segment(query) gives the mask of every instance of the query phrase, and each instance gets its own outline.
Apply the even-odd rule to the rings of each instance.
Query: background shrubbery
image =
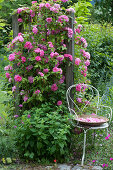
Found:
[[[106,85],[110,80],[110,78],[113,74],[113,27],[110,25],[105,26],[97,25],[89,24],[91,25],[85,26],[83,34],[86,39],[88,43],[88,47],[87,49],[88,51],[91,55],[91,64],[89,67],[89,77],[91,81],[91,84],[98,88],[102,95],[104,92]]]

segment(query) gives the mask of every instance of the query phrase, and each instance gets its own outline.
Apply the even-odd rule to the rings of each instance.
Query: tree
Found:
[[[99,23],[104,24],[105,22],[110,23],[113,25],[113,0],[94,0],[95,4],[94,3],[94,7],[92,11],[92,15],[91,20],[92,18],[94,22],[95,18]]]

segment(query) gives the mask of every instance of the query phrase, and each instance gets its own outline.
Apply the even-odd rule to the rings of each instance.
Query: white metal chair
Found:
[[[69,108],[70,113],[72,116],[72,123],[75,127],[82,128],[84,132],[84,138],[83,153],[82,157],[81,166],[83,166],[84,162],[85,155],[86,139],[86,134],[88,130],[93,130],[102,129],[106,128],[107,130],[107,136],[108,134],[108,130],[109,124],[111,120],[112,116],[112,111],[111,107],[106,106],[102,105],[99,105],[99,94],[98,90],[94,87],[90,85],[84,84],[79,84],[81,88],[77,89],[80,91],[76,91],[76,87],[79,85],[77,84],[70,86],[67,91],[66,94],[67,101],[68,105],[68,110]],[[87,125],[89,124],[81,124],[78,118],[78,112],[83,114],[86,108],[88,108],[88,103],[92,101],[90,100],[93,100],[94,96],[96,100],[95,114],[98,115],[106,116],[104,114],[105,112],[107,119],[108,117],[108,122],[102,123],[103,124],[98,124],[95,126],[90,124],[90,126]],[[87,104],[81,103],[80,103],[81,105],[84,104],[82,108],[78,107],[76,98],[79,96],[84,96],[84,98],[87,97],[87,93],[85,92],[89,92],[90,93],[89,97],[90,96],[89,102],[85,103]],[[105,111],[106,108],[110,109],[110,113]],[[103,111],[102,112],[102,107],[105,110]],[[100,113],[98,112],[101,111]],[[85,114],[87,114],[86,112]],[[76,118],[76,122],[75,120]]]

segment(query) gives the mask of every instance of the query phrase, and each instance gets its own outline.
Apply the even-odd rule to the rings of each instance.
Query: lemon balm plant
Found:
[[[22,154],[28,158],[33,158],[38,156],[43,157],[45,153],[39,150],[46,150],[47,157],[50,158],[50,155],[55,157],[55,155],[60,159],[61,155],[67,155],[68,145],[69,127],[60,126],[65,123],[69,124],[69,122],[65,116],[67,114],[66,97],[65,98],[66,90],[66,69],[69,64],[74,64],[75,79],[75,83],[82,83],[87,82],[87,68],[90,64],[90,54],[85,51],[87,44],[86,40],[82,37],[80,37],[80,33],[82,29],[82,25],[77,25],[76,21],[74,22],[75,28],[74,32],[70,26],[70,12],[75,12],[73,8],[64,9],[63,3],[68,3],[68,0],[54,0],[48,2],[44,1],[38,4],[37,1],[32,1],[32,6],[28,8],[28,7],[19,8],[15,11],[18,15],[18,21],[20,25],[22,24],[24,31],[19,33],[12,41],[8,46],[10,53],[9,57],[10,65],[5,67],[6,73],[6,77],[8,81],[8,87],[11,87],[13,97],[18,91],[18,98],[19,114],[14,113],[14,119],[15,126],[14,126],[17,131],[17,143],[21,151],[22,149]],[[67,52],[67,44],[72,38],[75,34],[75,58],[73,59],[72,55]],[[49,128],[48,124],[50,119],[51,123],[51,130],[44,130],[42,136],[38,135],[41,133],[42,125],[44,129],[46,126],[45,122],[47,121],[47,128]],[[58,140],[54,137],[55,129],[56,128],[60,135]],[[36,121],[42,121],[42,124],[37,127]],[[45,144],[40,146],[40,140],[45,140]],[[51,139],[52,141],[53,149],[49,146]],[[24,115],[27,115],[26,119],[23,122]],[[35,152],[35,143],[37,146],[37,152]],[[35,129],[33,135],[31,127]],[[25,140],[23,140],[22,136],[26,136]],[[37,120],[37,115],[38,113],[39,120]],[[37,113],[34,112],[37,107]],[[30,139],[33,142],[29,142],[29,137]],[[13,100],[15,104],[15,96]],[[46,145],[46,149],[42,147]],[[56,127],[54,127],[56,120]],[[63,144],[57,144],[61,142]],[[42,114],[41,109],[43,112]]]

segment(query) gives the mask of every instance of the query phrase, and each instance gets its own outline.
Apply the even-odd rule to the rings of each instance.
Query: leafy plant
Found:
[[[70,126],[69,121],[67,116],[65,116],[58,114],[57,108],[53,111],[49,105],[47,104],[43,104],[41,108],[32,108],[31,110],[23,112],[23,116],[17,119],[15,117],[15,121],[16,129],[15,127],[16,133],[16,139],[19,152],[21,155],[21,157],[25,157],[27,159],[43,160],[42,159],[48,160],[53,162],[54,158],[61,162],[67,159],[69,154],[69,150],[70,132]]]

